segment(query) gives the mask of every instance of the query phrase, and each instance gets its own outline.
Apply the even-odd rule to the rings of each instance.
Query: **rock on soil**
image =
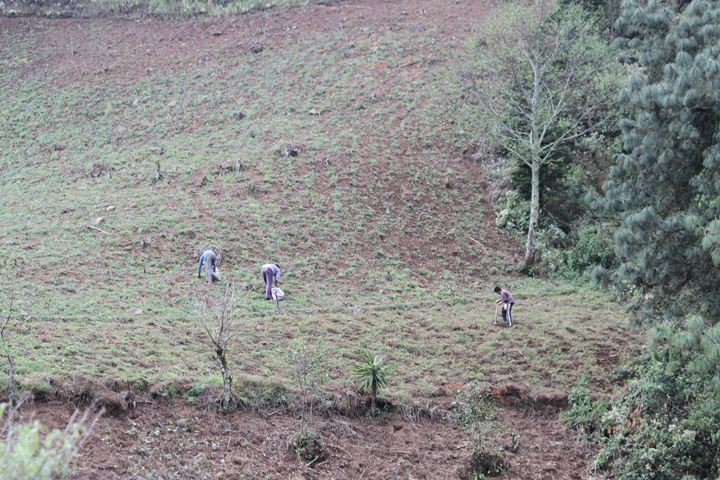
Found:
[[[110,177],[114,169],[106,163],[97,163],[93,165],[93,166],[89,174],[92,178],[97,178],[106,173]]]

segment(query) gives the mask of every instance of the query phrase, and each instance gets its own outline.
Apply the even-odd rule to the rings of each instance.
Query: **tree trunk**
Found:
[[[530,216],[526,246],[526,250],[524,262],[524,270],[527,274],[535,261],[535,242],[534,238],[536,229],[538,224],[540,205],[539,196],[540,198],[540,163],[539,159],[533,159],[531,166],[531,193]]]
[[[221,369],[223,380],[223,398],[222,396],[221,406],[223,410],[227,410],[230,408],[232,396],[231,385],[232,387],[232,378],[229,372],[225,355],[223,349],[218,348],[216,353],[221,364]]]

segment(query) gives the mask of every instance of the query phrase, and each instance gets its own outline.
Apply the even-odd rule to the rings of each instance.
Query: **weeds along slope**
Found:
[[[20,16],[33,16],[54,18],[59,17],[102,17],[106,16],[124,18],[142,18],[146,17],[163,18],[182,18],[190,16],[219,16],[248,13],[261,10],[283,7],[294,7],[313,4],[330,4],[335,0],[228,0],[216,3],[197,0],[188,0],[181,2],[175,2],[171,0],[106,0],[57,2],[41,0],[30,1],[20,0],[8,0],[0,5],[0,15],[13,17]]]
[[[467,382],[478,381],[496,385],[512,383],[527,389],[533,394],[555,394],[569,391],[579,376],[587,376],[595,392],[610,392],[623,381],[619,369],[637,350],[642,334],[628,328],[625,318],[608,299],[594,291],[530,282],[522,284],[515,315],[517,324],[511,329],[492,325],[492,306],[490,297],[458,305],[439,304],[395,309],[339,309],[322,313],[246,314],[240,318],[239,332],[227,348],[230,367],[239,380],[292,386],[292,350],[305,345],[320,353],[326,364],[330,392],[351,388],[351,371],[363,348],[383,355],[394,366],[389,389],[383,394],[392,401],[410,405],[445,405]],[[25,318],[14,330],[11,344],[15,347],[17,376],[26,387],[50,393],[71,379],[88,380],[129,389],[152,389],[178,394],[195,386],[222,384],[213,353],[199,324],[193,320],[143,316],[122,320],[70,319],[64,322]]]
[[[366,27],[359,21],[344,28],[305,25],[303,34],[285,33],[284,16],[249,17],[249,32],[243,32],[245,17],[220,24],[149,22],[3,20],[2,73],[0,131],[2,196],[0,200],[0,253],[27,257],[29,267],[18,273],[17,289],[33,293],[27,312],[46,315],[119,315],[136,311],[161,312],[180,307],[199,286],[192,274],[197,250],[212,242],[224,253],[223,274],[256,283],[258,265],[274,259],[287,271],[286,284],[293,300],[323,305],[329,280],[358,293],[420,295],[506,271],[516,248],[496,231],[487,207],[480,164],[463,158],[452,142],[452,107],[457,85],[441,26],[428,23]],[[298,157],[283,155],[288,142],[300,147]],[[499,248],[502,261],[489,258]]]

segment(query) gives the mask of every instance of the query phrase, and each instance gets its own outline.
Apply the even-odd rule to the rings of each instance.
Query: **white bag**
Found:
[[[277,301],[284,300],[285,295],[283,291],[283,290],[278,287],[273,287],[271,290],[271,295],[273,299]]]

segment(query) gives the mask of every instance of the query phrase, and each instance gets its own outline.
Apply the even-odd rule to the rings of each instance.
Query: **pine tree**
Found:
[[[622,222],[615,235],[616,252],[623,262],[614,277],[623,289],[636,289],[640,317],[658,324],[646,358],[636,366],[636,376],[625,395],[616,402],[609,416],[614,435],[607,439],[595,462],[614,469],[619,480],[660,480],[720,478],[720,357],[720,2],[704,0],[683,1],[626,0],[617,25],[624,54],[637,69],[620,96],[632,113],[621,122],[625,154],[619,156],[605,186],[605,205],[619,213]]]
[[[627,104],[632,114],[621,122],[625,154],[619,156],[606,184],[605,205],[620,212],[622,223],[615,235],[616,252],[623,262],[615,277],[624,287],[635,287],[639,289],[643,318],[655,318],[659,315],[680,318],[691,311],[702,315],[715,324],[720,320],[720,151],[720,2],[696,0],[683,9],[674,2],[627,0],[616,26],[623,37],[618,40],[626,55],[637,62],[637,70],[621,94],[621,101]]]

